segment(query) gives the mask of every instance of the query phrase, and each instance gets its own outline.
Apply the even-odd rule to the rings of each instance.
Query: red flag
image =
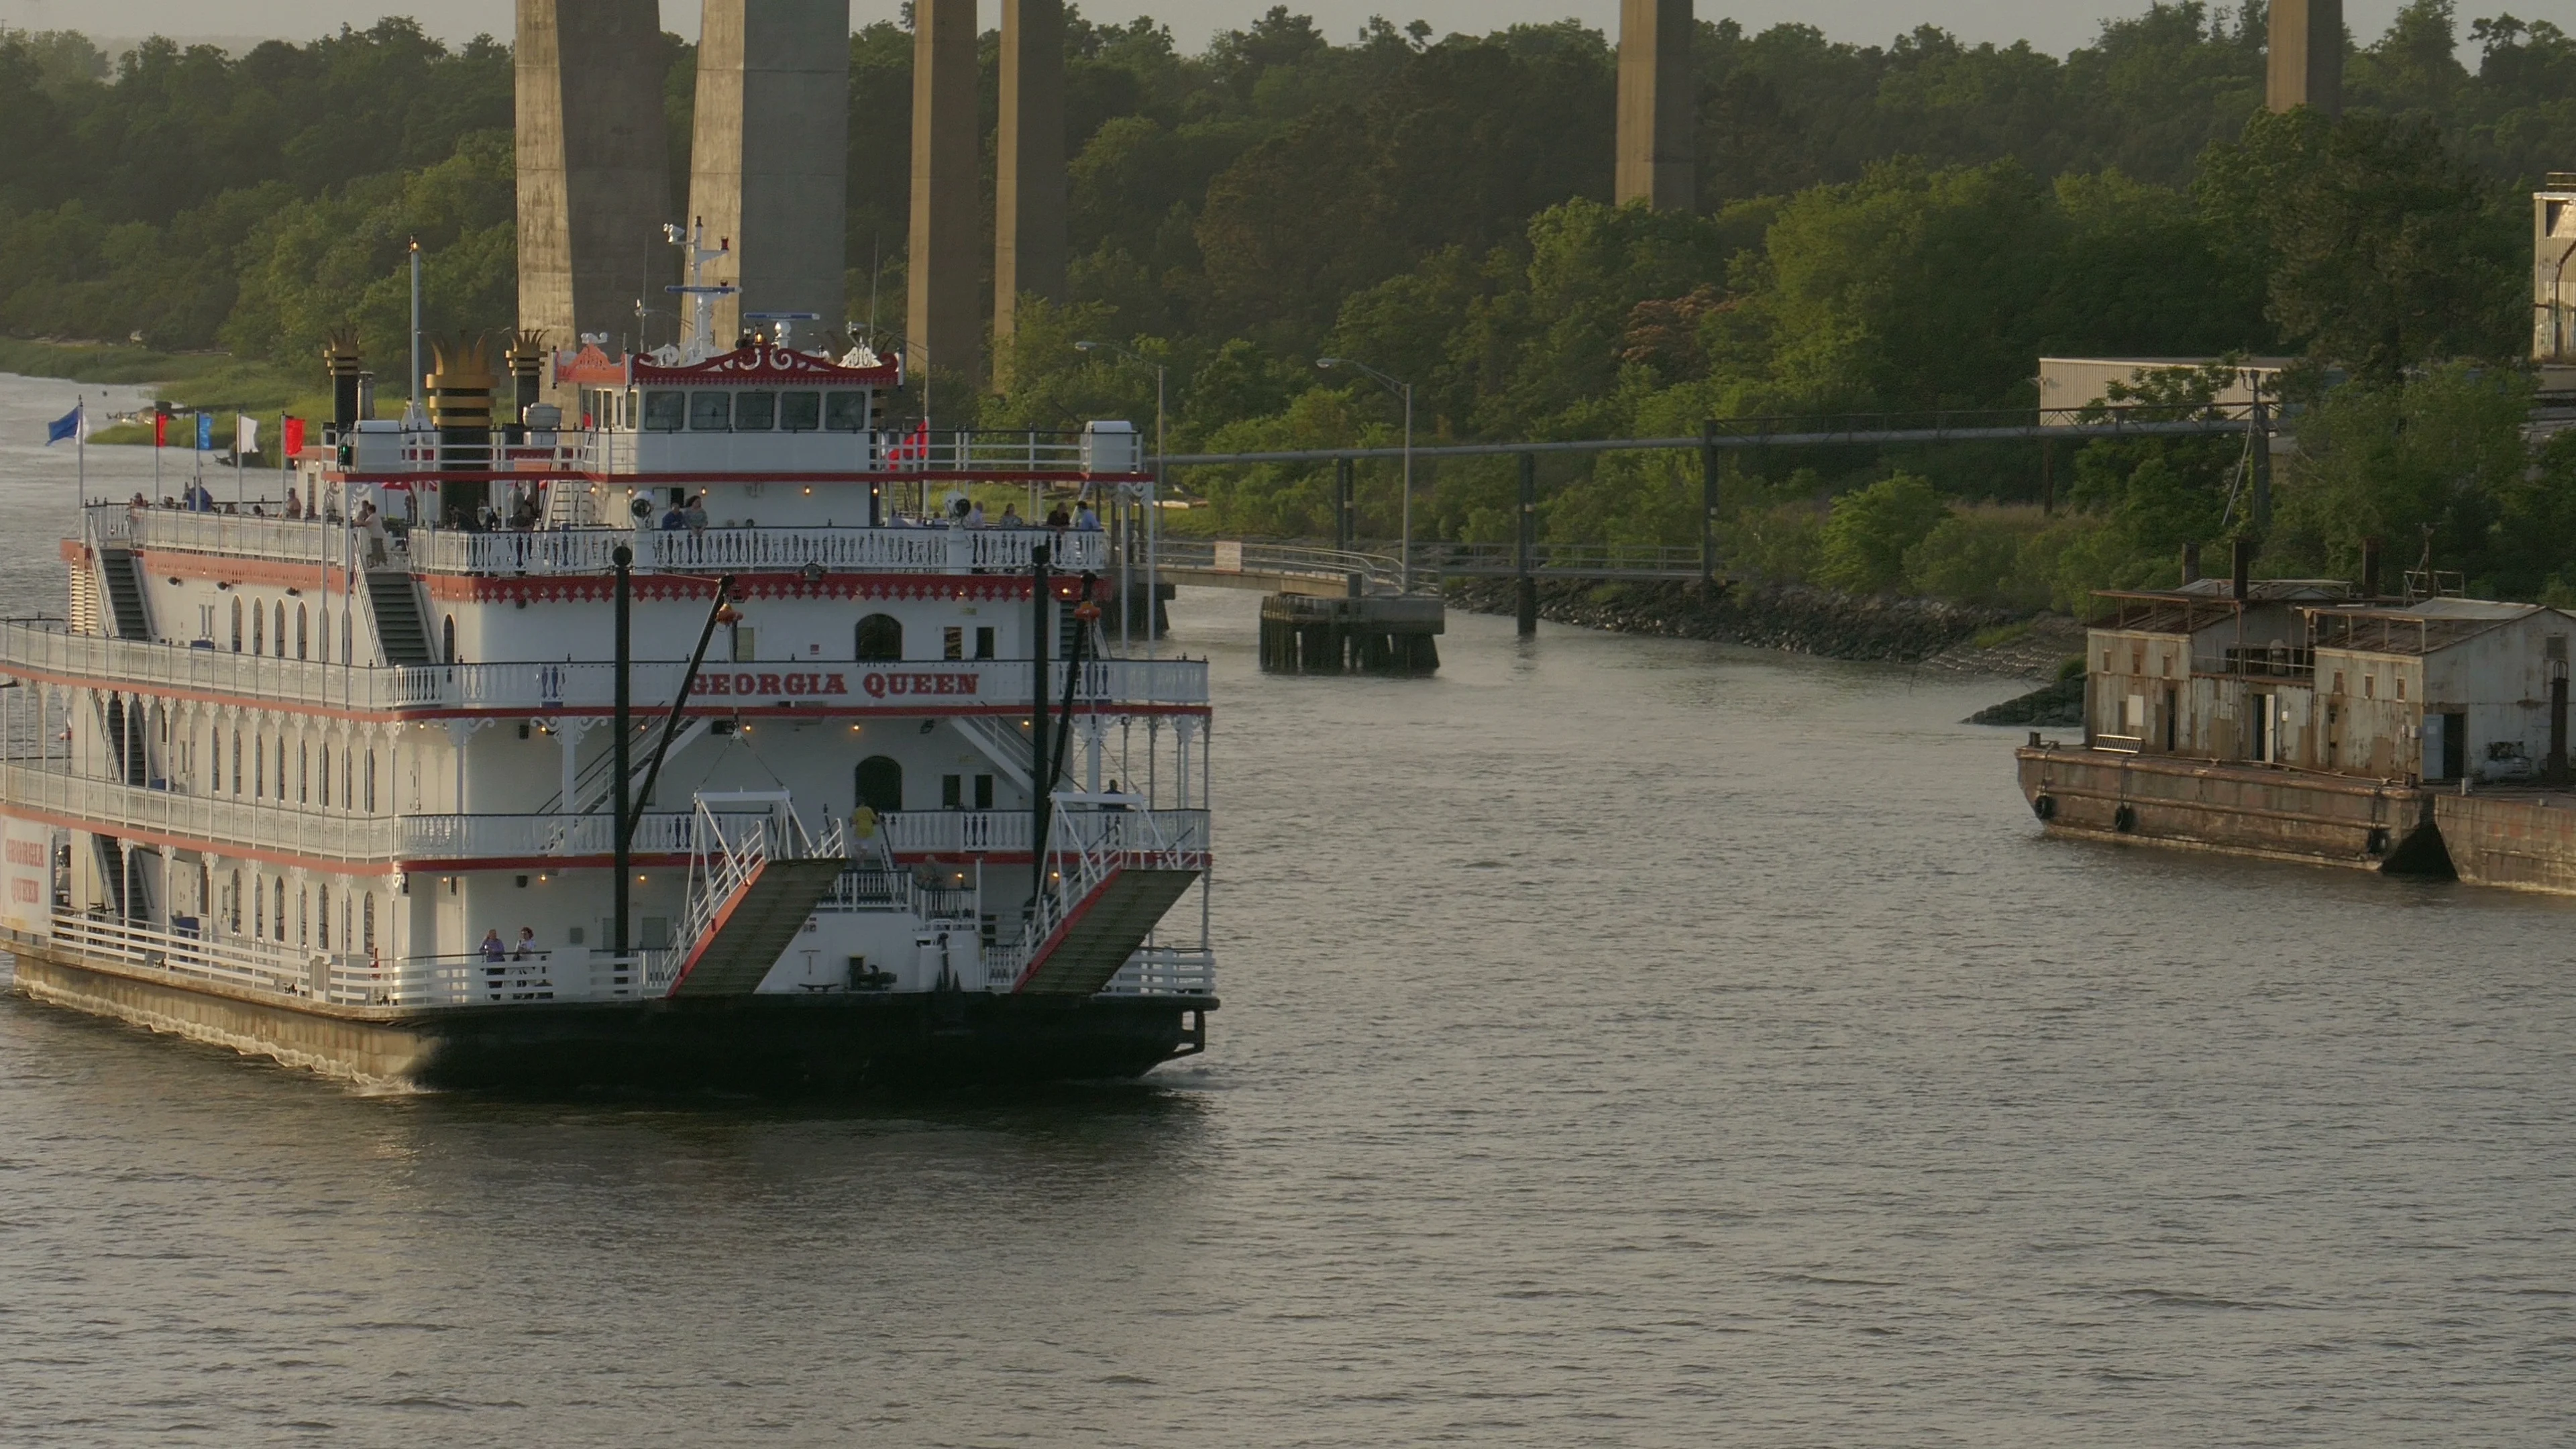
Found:
[[[166,446],[166,437],[168,429],[169,415],[165,412],[156,412],[153,421],[153,440],[155,448]]]
[[[306,422],[302,418],[289,415],[284,417],[282,426],[283,454],[286,458],[292,459],[300,456],[305,444]]]

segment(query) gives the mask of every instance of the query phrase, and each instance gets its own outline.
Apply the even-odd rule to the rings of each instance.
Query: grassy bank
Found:
[[[270,364],[245,361],[223,353],[159,351],[138,345],[54,341],[0,337],[0,371],[98,384],[144,387],[177,409],[216,412],[215,436],[218,447],[229,447],[236,412],[271,420],[280,411],[307,417],[327,416],[331,402],[317,360],[309,375],[295,374]],[[103,444],[149,444],[149,427],[130,424],[97,430],[90,441]]]

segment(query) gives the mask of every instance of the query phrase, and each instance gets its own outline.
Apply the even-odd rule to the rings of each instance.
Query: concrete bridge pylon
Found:
[[[547,348],[574,347],[583,332],[634,342],[636,298],[662,306],[661,286],[677,273],[659,230],[671,218],[660,24],[656,0],[518,0],[515,25],[516,189],[520,329],[542,333]]]

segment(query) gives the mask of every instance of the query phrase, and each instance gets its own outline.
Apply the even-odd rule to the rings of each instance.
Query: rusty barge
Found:
[[[2179,588],[2104,592],[2088,635],[2084,738],[2074,743],[2031,737],[2016,753],[2021,790],[2049,835],[2155,845],[2413,875],[2454,876],[2472,884],[2576,895],[2576,790],[2571,790],[2568,737],[2569,644],[2576,616],[2549,606],[2462,598],[2451,580],[2412,574],[2402,595],[2381,597],[2372,558],[2359,588],[2336,580],[2251,580],[2242,549],[2232,579],[2199,579],[2190,555]]]

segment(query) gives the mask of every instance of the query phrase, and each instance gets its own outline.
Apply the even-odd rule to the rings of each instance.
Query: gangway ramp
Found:
[[[1079,997],[1095,996],[1128,963],[1160,920],[1200,876],[1198,869],[1121,866],[1111,868],[1038,945],[1017,986],[1022,994]]]

